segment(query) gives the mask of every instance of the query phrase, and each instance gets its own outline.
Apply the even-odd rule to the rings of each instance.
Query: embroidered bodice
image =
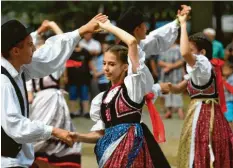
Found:
[[[206,85],[202,86],[198,86],[193,83],[191,79],[188,81],[188,85],[187,89],[189,94],[191,98],[217,98],[218,96],[216,82],[216,78],[214,73],[213,70],[209,81]]]
[[[101,107],[101,117],[105,124],[106,128],[117,125],[123,123],[138,123],[142,120],[141,119],[142,108],[144,104],[144,100],[139,104],[134,102],[129,98],[125,84],[123,84],[119,86],[117,90],[115,88],[114,91],[116,92],[113,97],[109,101],[108,98],[108,94],[110,94],[111,90],[107,91],[104,93],[102,102]]]

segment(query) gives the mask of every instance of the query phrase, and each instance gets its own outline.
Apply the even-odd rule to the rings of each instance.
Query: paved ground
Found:
[[[164,120],[165,127],[166,131],[166,136],[167,140],[166,143],[160,145],[169,162],[172,166],[174,168],[176,167],[176,158],[178,147],[179,138],[183,122],[183,121],[177,118],[179,117],[175,114],[172,119],[166,120]],[[83,145],[82,154],[82,168],[97,168],[98,166],[97,167],[95,156],[93,151],[94,145],[90,144],[81,144]],[[78,119],[73,119],[73,121],[76,127],[78,132],[80,132],[84,133],[89,131],[93,124],[94,123],[90,120],[83,118],[76,118]],[[143,120],[150,128],[151,130],[151,122],[149,116],[149,114],[144,107],[145,111],[143,114]],[[185,109],[189,101],[189,99],[185,96],[184,101],[185,99],[185,107],[184,105]],[[159,109],[159,105],[157,101],[158,110]]]

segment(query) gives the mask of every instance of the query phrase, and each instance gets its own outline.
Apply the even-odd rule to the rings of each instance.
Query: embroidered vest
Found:
[[[142,108],[144,104],[144,98],[143,101],[139,104],[134,102],[129,98],[125,84],[122,84],[116,94],[115,94],[110,102],[106,103],[105,100],[110,90],[106,91],[103,96],[101,107],[101,117],[105,124],[105,127],[108,128],[119,124],[126,123],[140,123],[141,119]]]
[[[188,85],[187,89],[189,94],[191,98],[191,99],[196,98],[218,98],[217,88],[216,81],[216,77],[213,71],[212,70],[210,79],[206,85],[202,86],[198,86],[194,84],[192,80],[190,80],[188,81]]]

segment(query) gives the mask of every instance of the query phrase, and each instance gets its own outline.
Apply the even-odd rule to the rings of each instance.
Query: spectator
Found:
[[[70,110],[70,114],[72,118],[75,117],[82,115],[85,117],[89,118],[89,89],[91,78],[90,70],[95,72],[94,64],[92,58],[90,54],[87,50],[83,48],[77,47],[71,56],[69,60],[70,61],[74,61],[79,64],[76,65],[78,66],[67,67],[64,76],[66,83],[68,86],[69,94]],[[80,105],[81,110],[77,111],[76,104],[76,102],[79,97],[81,107]]]
[[[227,107],[227,111],[224,114],[226,118],[229,123],[232,130],[233,130],[233,93],[231,88],[231,92],[228,86],[227,88],[227,84],[231,86],[232,88],[233,86],[233,62],[232,60],[230,61],[227,60],[224,65],[223,68],[223,75],[226,80],[224,91],[225,95],[226,103]]]
[[[97,56],[101,53],[101,46],[100,42],[92,38],[92,34],[91,33],[84,35],[84,38],[80,41],[79,45],[80,47],[85,49],[89,52],[92,57]],[[98,82],[94,79],[92,78],[90,85],[90,90],[91,100],[99,93],[98,84]],[[92,72],[91,72],[92,74],[94,73]]]
[[[85,34],[83,39],[79,42],[79,47],[86,49],[92,56],[96,56],[100,54],[101,52],[101,46],[100,42],[92,38],[92,33],[89,33]]]
[[[104,41],[101,45],[102,45],[102,49],[103,53],[101,54],[97,57],[96,57],[95,61],[95,65],[97,70],[97,72],[94,76],[96,77],[98,81],[98,85],[100,92],[106,91],[108,87],[109,80],[105,77],[103,69],[103,57],[105,52],[109,47],[109,46],[108,42]]]
[[[212,42],[213,50],[213,58],[225,59],[224,58],[224,48],[221,42],[216,40],[215,41],[216,32],[215,30],[211,28],[206,28],[208,29],[204,29],[203,32],[210,40]]]
[[[184,62],[180,53],[180,49],[178,44],[175,43],[175,44],[171,46],[171,48],[164,52],[160,54],[159,59],[158,65],[161,66],[160,79],[161,82],[170,82],[174,84],[178,84],[182,79],[182,69]],[[177,111],[180,118],[181,119],[185,118],[184,117],[183,108],[182,110],[183,104],[182,95],[180,94],[174,94],[170,93],[166,95],[164,95],[165,99],[165,109],[166,111],[165,118],[171,118],[173,112]]]

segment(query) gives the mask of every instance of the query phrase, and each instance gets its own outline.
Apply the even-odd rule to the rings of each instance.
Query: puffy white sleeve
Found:
[[[177,39],[179,26],[178,25],[177,20],[174,20],[174,21],[162,27],[150,32],[149,35],[147,35],[145,39],[141,41],[140,45],[145,52],[146,54],[146,56],[156,55],[163,51],[165,51],[169,49],[172,44],[174,44],[175,40]]]
[[[91,132],[92,131],[104,130],[105,129],[105,125],[103,121],[101,119],[101,113],[100,115],[101,111],[100,112],[101,108],[102,99],[104,92],[99,93],[93,100],[92,99],[90,110],[90,115],[91,119],[95,122],[95,125],[91,128]]]
[[[189,76],[192,80],[195,85],[202,86],[206,84],[207,84],[210,79],[211,75],[212,65],[208,59],[205,56],[201,55],[194,55],[196,59],[195,65],[192,67],[187,64],[186,63],[186,68]]]
[[[57,80],[61,77],[65,70],[65,65],[63,66],[57,71],[53,73],[52,74],[53,77]]]
[[[152,86],[152,91],[154,95],[153,102],[155,102],[158,97],[162,95],[161,90],[161,88],[159,84],[157,83]]]
[[[146,94],[150,92],[154,83],[154,80],[148,68],[145,64],[144,62],[145,60],[145,52],[139,47],[138,46],[139,58],[139,67],[137,68],[137,72],[135,73],[132,72],[132,64],[130,58],[128,58],[128,64],[129,62],[128,70],[128,74],[124,80],[124,82],[126,86],[128,94],[131,100],[137,103],[141,103],[141,102]]]
[[[30,34],[32,38],[33,44],[36,45],[37,45],[38,41],[38,34],[36,30],[35,32],[33,32]]]
[[[38,49],[33,53],[32,62],[29,64],[23,66],[23,69],[25,73],[26,80],[28,80],[34,78],[39,78],[50,75],[51,74],[56,71],[57,71],[63,67],[66,61],[70,56],[81,38],[78,31],[77,30],[72,32],[61,34],[51,37],[47,40],[46,40],[45,44]]]

